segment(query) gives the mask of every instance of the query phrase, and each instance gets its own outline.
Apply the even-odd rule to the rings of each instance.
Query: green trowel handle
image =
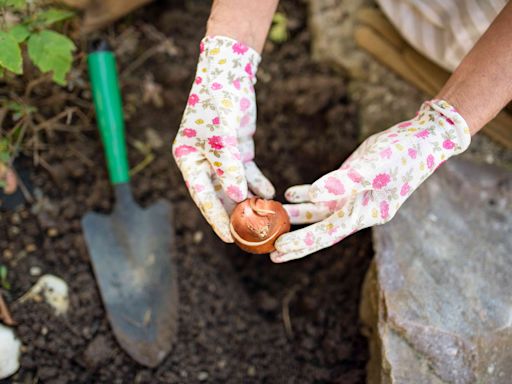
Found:
[[[116,67],[116,63],[114,55],[106,43],[99,42],[88,55],[88,66],[96,114],[97,121],[104,147],[110,179],[113,184],[125,183],[129,181],[129,168],[126,148],[124,128],[124,122],[121,98]]]

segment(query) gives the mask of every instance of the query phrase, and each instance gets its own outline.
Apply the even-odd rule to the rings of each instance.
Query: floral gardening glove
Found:
[[[260,58],[257,52],[243,44],[227,37],[216,36],[204,38],[200,45],[200,55],[196,75],[178,133],[173,144],[173,155],[182,173],[192,198],[216,233],[224,242],[233,242],[229,227],[229,213],[236,203],[245,200],[248,194],[248,188],[253,193],[267,199],[272,198],[275,192],[274,188],[253,162],[254,154],[253,136],[256,128],[255,75]]]
[[[337,243],[349,235],[364,228],[388,222],[414,190],[435,171],[440,164],[449,158],[462,152],[469,146],[471,138],[467,124],[454,108],[443,100],[432,100],[424,103],[415,118],[398,124],[367,139],[343,164],[339,169],[325,175],[311,185],[300,185],[289,188],[286,193],[287,201],[299,204],[284,205],[293,223],[298,224],[317,222],[309,226],[283,235],[276,241],[276,251],[271,254],[271,259],[275,262],[283,262],[300,258]]]

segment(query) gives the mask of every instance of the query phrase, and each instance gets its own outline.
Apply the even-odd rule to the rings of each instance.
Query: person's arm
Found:
[[[445,100],[457,108],[458,112],[463,116],[469,127],[471,134],[474,134],[497,115],[502,108],[512,99],[512,1],[508,3],[477,43],[462,61],[439,93],[436,98]]]
[[[254,86],[261,53],[278,0],[216,0],[213,4],[205,36],[199,45],[199,57],[197,70],[181,123],[172,147],[172,152],[193,200],[215,232],[226,242],[234,242],[229,227],[229,215],[235,204],[246,199],[249,193],[268,199],[274,196],[275,190],[272,184],[264,175],[254,161],[255,149],[253,137],[256,127],[256,102]]]
[[[206,35],[211,36],[219,35],[229,37],[246,44],[261,54],[272,20],[274,14],[279,0],[215,0],[213,3],[210,16],[208,21]]]

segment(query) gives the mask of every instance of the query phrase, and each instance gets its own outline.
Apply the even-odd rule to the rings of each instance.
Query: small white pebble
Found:
[[[40,276],[42,272],[41,268],[37,266],[32,266],[29,272],[31,276]]]
[[[203,239],[204,236],[202,231],[196,231],[193,235],[193,242],[196,244],[200,244]]]
[[[438,220],[437,216],[431,213],[428,214],[428,219],[433,222],[437,222]]]
[[[62,315],[66,313],[69,307],[68,285],[64,280],[56,276],[47,274],[40,277],[34,286],[26,293],[21,297],[20,302],[23,302],[29,300],[40,301],[42,297],[51,307],[53,307],[57,315]]]
[[[198,373],[198,379],[199,381],[203,381],[207,380],[209,376],[208,372],[202,371]]]
[[[492,364],[488,367],[487,371],[489,374],[493,374],[493,373],[495,369],[495,368],[494,364]]]

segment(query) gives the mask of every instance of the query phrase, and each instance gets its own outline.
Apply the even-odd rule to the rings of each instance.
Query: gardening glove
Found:
[[[339,169],[325,175],[311,185],[302,185],[291,187],[285,194],[287,201],[298,204],[284,205],[293,224],[316,223],[301,229],[282,235],[275,243],[276,251],[271,254],[271,259],[275,262],[284,262],[302,257],[337,243],[349,235],[361,229],[388,222],[414,190],[435,171],[440,164],[449,158],[462,152],[469,146],[471,138],[467,124],[454,107],[442,100],[432,100],[424,103],[416,116],[411,120],[400,123],[367,139],[342,165]]]
[[[196,75],[178,133],[173,144],[173,155],[182,173],[192,198],[216,233],[224,242],[233,242],[229,227],[229,214],[236,203],[245,200],[250,192],[267,199],[273,198],[275,191],[273,186],[254,163],[254,146],[253,137],[256,126],[255,75],[260,58],[258,53],[244,44],[227,37],[217,36],[204,38],[200,45],[200,55]]]
[[[16,191],[17,187],[17,180],[16,175],[12,168],[0,161],[0,189],[7,195],[12,194]]]

